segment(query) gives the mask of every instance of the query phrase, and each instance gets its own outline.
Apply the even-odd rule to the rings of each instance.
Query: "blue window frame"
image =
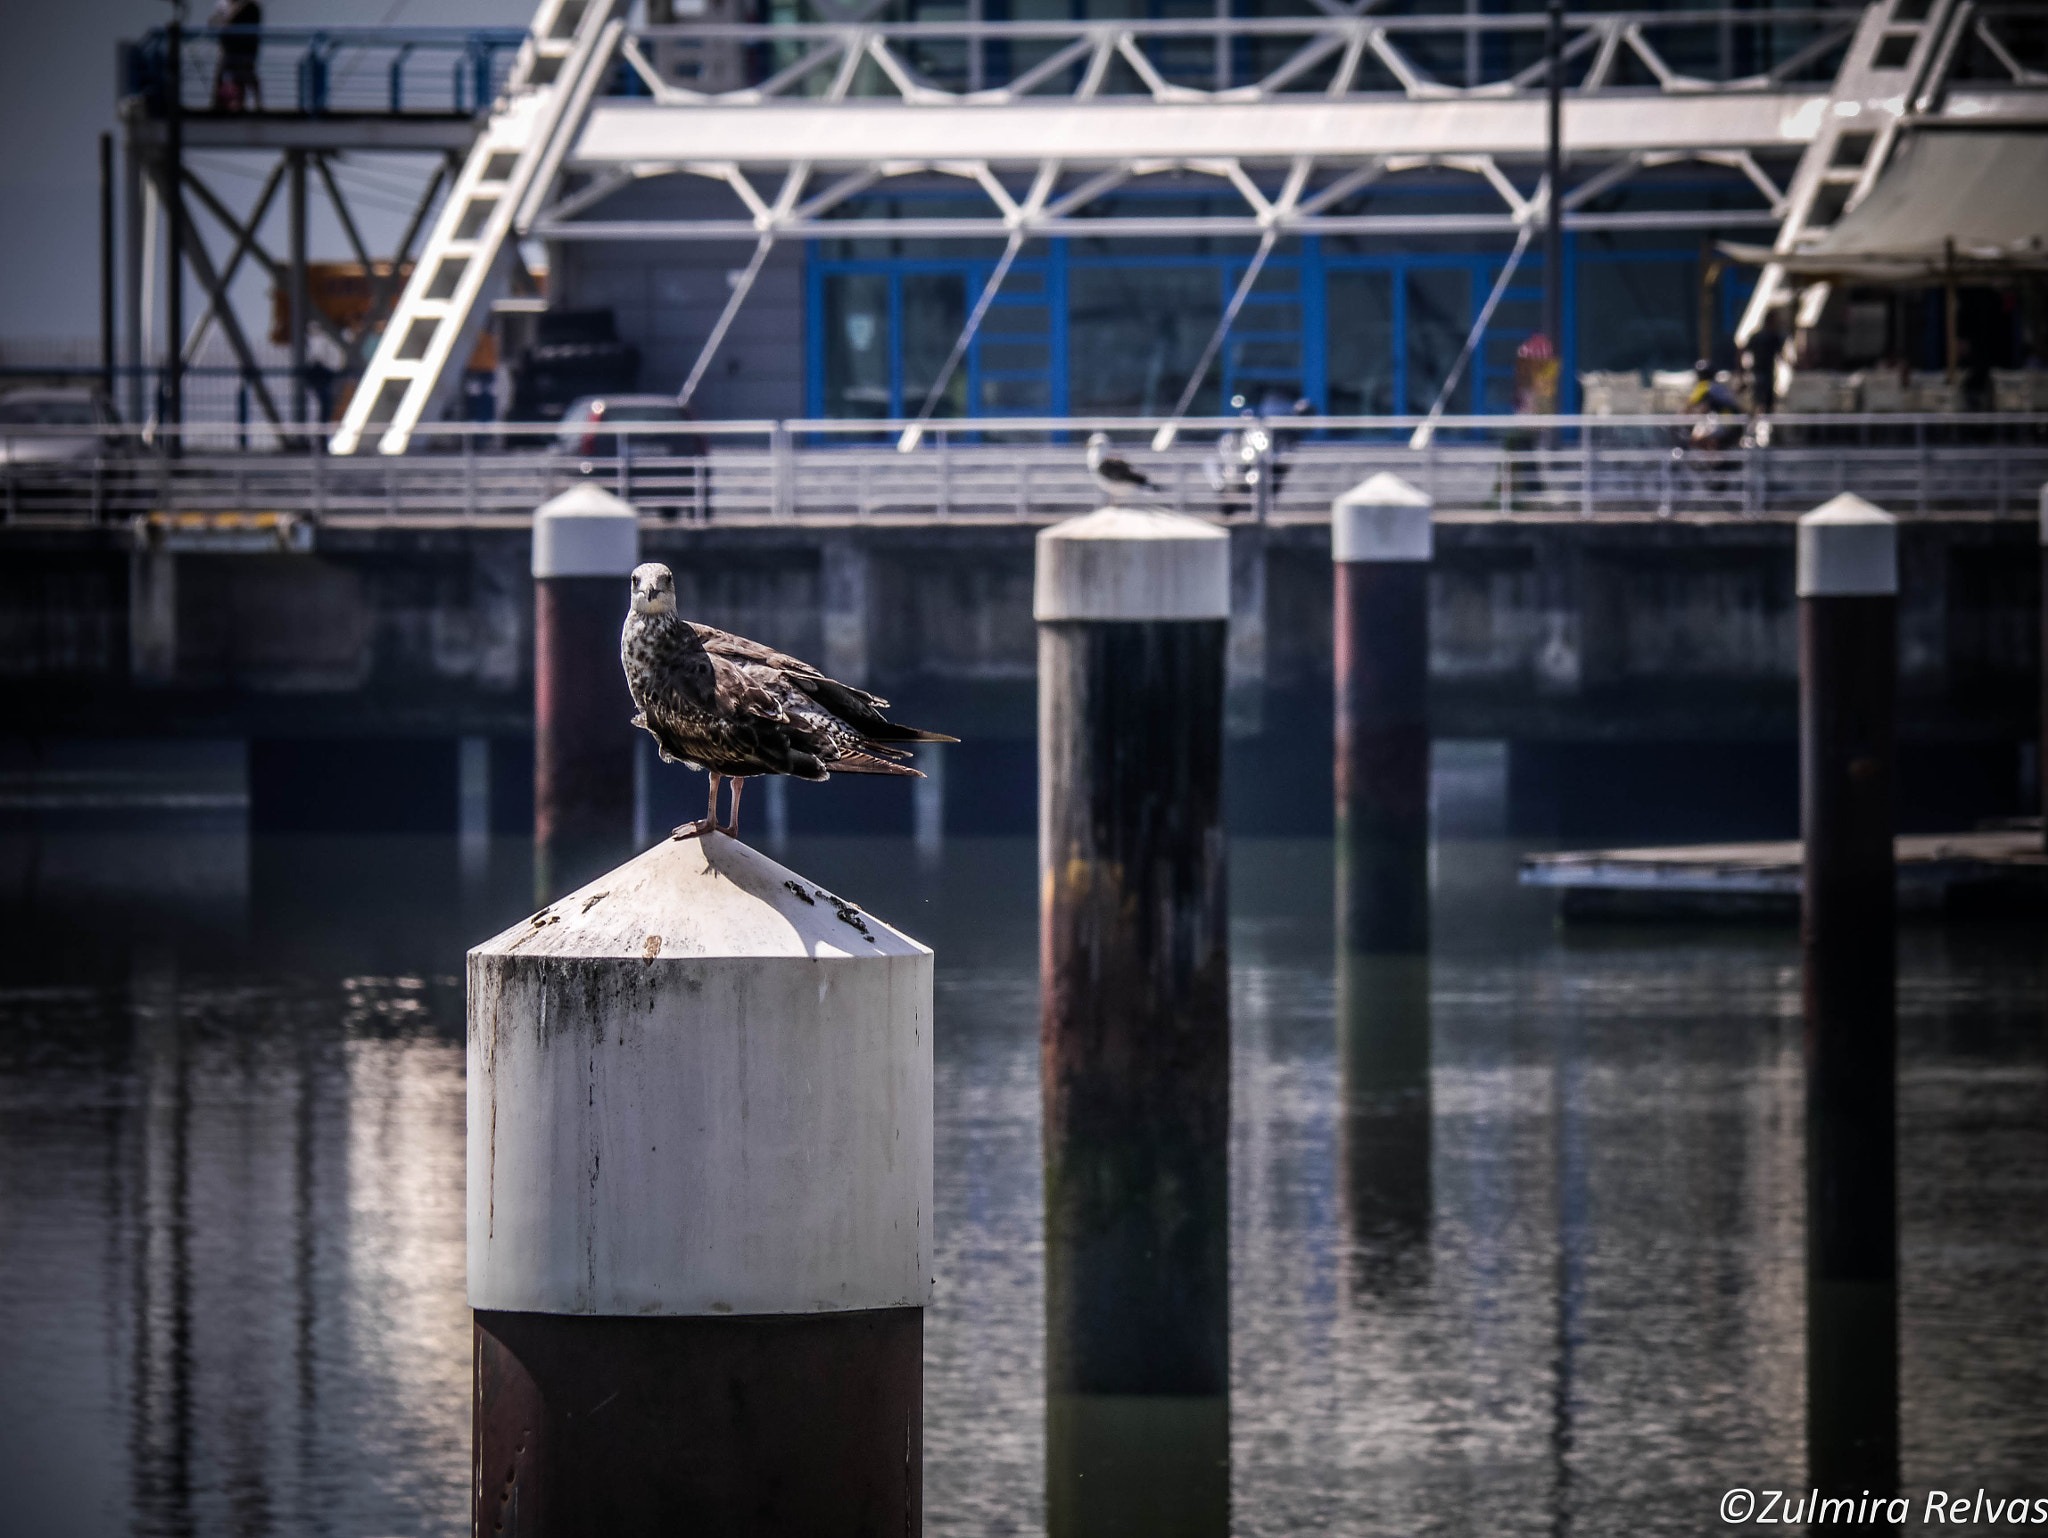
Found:
[[[936,416],[975,418],[1169,411],[1249,261],[1249,254],[1078,255],[1064,238],[1029,249],[1013,265]],[[1310,237],[1268,260],[1220,350],[1214,386],[1196,396],[1196,414],[1222,412],[1233,395],[1306,397],[1320,414],[1418,414],[1428,410],[1507,258],[1505,251],[1364,254],[1332,250]],[[831,257],[812,245],[807,263],[806,409],[811,416],[911,417],[995,266],[994,257]],[[1580,367],[1684,367],[1696,352],[1698,249],[1598,250],[1566,235],[1561,409],[1578,409]],[[1500,415],[1513,411],[1515,350],[1541,326],[1544,271],[1540,251],[1529,251],[1505,291],[1448,410]],[[1747,296],[1749,280],[1731,269],[1721,280],[1716,326],[1728,336]],[[1604,297],[1582,316],[1580,281]],[[1075,315],[1086,334],[1077,348]]]

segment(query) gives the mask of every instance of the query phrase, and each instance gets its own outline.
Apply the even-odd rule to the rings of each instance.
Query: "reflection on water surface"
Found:
[[[1555,932],[1543,899],[1512,888],[1513,851],[1498,839],[1438,847],[1433,957],[1417,971],[1336,968],[1327,845],[1260,841],[1235,845],[1229,1526],[1238,1533],[1698,1533],[1731,1484],[1798,1487],[1804,1482],[1804,1306],[1797,946],[1779,930]],[[469,1331],[463,1300],[461,950],[530,908],[526,850],[506,842],[466,867],[451,839],[286,840],[132,830],[0,833],[0,1339],[0,1485],[20,1533],[453,1534],[467,1530]],[[931,1533],[1037,1533],[1047,1523],[1034,857],[1030,840],[949,843],[935,862],[892,840],[796,840],[780,857],[936,946],[939,1293],[927,1327],[926,1520]],[[2048,988],[2038,928],[1908,930],[1901,984],[1902,1397],[1904,1487],[2036,1492],[2048,1458]]]

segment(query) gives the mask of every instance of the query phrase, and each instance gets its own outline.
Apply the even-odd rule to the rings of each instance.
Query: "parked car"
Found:
[[[687,423],[694,420],[690,412],[667,395],[614,394],[582,396],[566,408],[556,440],[556,452],[584,459],[615,458],[621,454],[621,435],[600,430],[607,424]],[[628,435],[633,458],[701,457],[708,451],[703,436],[691,432],[661,433],[638,432]],[[590,474],[592,467],[585,465],[582,473]]]
[[[694,418],[670,396],[613,394],[584,396],[568,405],[553,450],[582,476],[617,477],[623,491],[644,508],[671,519],[683,512],[699,517],[709,517],[710,469],[702,462],[709,449],[703,436],[690,431],[617,433],[602,430],[611,424],[688,424]]]
[[[0,464],[15,465],[50,464],[90,460],[117,450],[120,440],[109,432],[118,422],[100,391],[85,387],[46,387],[19,389],[0,396]],[[41,428],[54,428],[60,431],[38,433]]]

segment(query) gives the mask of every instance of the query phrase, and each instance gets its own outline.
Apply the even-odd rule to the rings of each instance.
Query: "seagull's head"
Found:
[[[1087,456],[1091,470],[1098,467],[1106,454],[1110,443],[1107,433],[1098,431],[1091,434],[1086,442]]]
[[[631,576],[631,606],[634,614],[642,616],[672,614],[677,610],[673,575],[668,567],[660,563],[646,563],[636,567]]]

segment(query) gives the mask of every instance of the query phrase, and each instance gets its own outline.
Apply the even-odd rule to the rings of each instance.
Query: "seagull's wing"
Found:
[[[880,713],[888,708],[890,701],[829,677],[815,666],[751,640],[698,625],[707,652],[718,660],[772,670],[788,685],[844,723],[868,744],[908,741],[947,742],[957,740],[940,734],[922,732],[889,721]]]
[[[1107,480],[1122,484],[1150,487],[1152,482],[1126,460],[1116,456],[1105,456],[1101,462],[1099,472]]]

